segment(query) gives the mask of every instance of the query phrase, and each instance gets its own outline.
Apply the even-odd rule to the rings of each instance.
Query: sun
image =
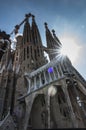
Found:
[[[61,40],[62,46],[60,50],[60,55],[66,56],[70,57],[68,58],[73,62],[71,63],[75,63],[79,57],[80,49],[81,48],[80,45],[76,44],[78,43],[78,40],[74,37],[68,36],[64,36],[60,38],[62,39]]]

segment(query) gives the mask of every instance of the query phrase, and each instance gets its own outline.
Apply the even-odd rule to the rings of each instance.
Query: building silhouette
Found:
[[[9,35],[4,32],[0,31],[0,130],[29,130],[35,128],[35,129],[64,128],[86,128],[86,82],[85,80],[74,67],[71,62],[67,56],[61,56],[60,51],[59,51],[62,46],[62,44],[56,35],[54,30],[50,31],[48,27],[47,23],[45,23],[45,31],[47,47],[43,45],[38,27],[35,20],[35,16],[31,14],[27,14],[24,19],[20,24],[15,26],[15,28],[11,34],[17,34],[19,29],[22,24],[24,24],[23,35],[16,35],[16,49],[14,50],[11,49],[11,41]],[[45,55],[45,51],[49,56],[50,62],[47,58]],[[30,18],[31,22],[28,22]]]

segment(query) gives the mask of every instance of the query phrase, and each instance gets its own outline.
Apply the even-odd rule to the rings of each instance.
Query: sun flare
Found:
[[[65,55],[69,57],[69,59],[73,62],[71,63],[75,63],[78,57],[79,57],[80,47],[77,43],[78,43],[78,40],[75,38],[70,37],[68,36],[69,37],[65,36],[61,38],[62,46],[60,50],[61,55]]]

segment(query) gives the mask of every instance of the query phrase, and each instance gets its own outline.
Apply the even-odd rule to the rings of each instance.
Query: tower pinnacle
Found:
[[[56,30],[52,29],[53,36],[56,41],[57,41],[59,47],[60,46],[62,45],[60,41],[57,36],[56,37],[55,31]]]
[[[43,24],[45,25],[46,35],[47,46],[50,59],[51,60],[57,56],[59,48],[60,48],[60,44],[61,44],[57,37],[56,37],[54,29],[53,31],[52,29],[53,35],[51,34],[50,30],[49,30],[46,22]]]
[[[48,24],[45,22],[44,24],[46,29],[48,29],[48,25],[47,27]]]
[[[36,16],[32,15],[32,30],[31,28],[32,32],[32,38],[34,45],[39,45],[37,44],[42,45],[41,37],[39,31],[39,30],[35,21],[35,17]]]
[[[32,17],[32,19],[35,23],[35,15],[31,15]]]
[[[23,44],[30,43],[31,41],[31,30],[29,20],[28,15],[26,15],[26,18],[23,32]]]

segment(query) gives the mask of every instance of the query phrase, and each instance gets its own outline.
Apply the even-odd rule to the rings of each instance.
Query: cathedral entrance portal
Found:
[[[37,129],[35,128],[39,129],[39,128],[43,129],[47,128],[47,115],[46,106],[44,94],[39,94],[34,100],[31,111],[29,120],[28,125],[29,126],[27,129],[27,130],[31,129],[29,127],[31,127],[33,130],[33,128]]]

